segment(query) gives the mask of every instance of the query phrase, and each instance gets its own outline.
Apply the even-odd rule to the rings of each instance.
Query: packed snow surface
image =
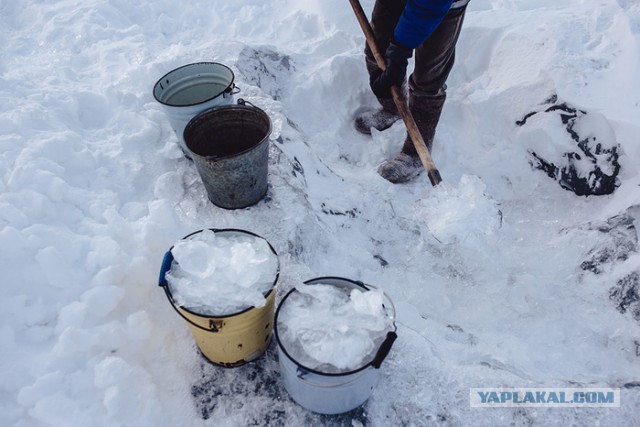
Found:
[[[170,249],[174,260],[166,276],[175,304],[204,315],[230,315],[251,307],[261,307],[266,303],[265,294],[275,285],[278,269],[278,259],[265,240],[245,233],[225,232],[217,233],[211,230],[204,230],[178,242]]]
[[[385,298],[383,292],[378,289],[365,290],[355,289],[350,290],[330,284],[315,283],[298,285],[281,306],[277,319],[279,339],[284,348],[295,361],[304,366],[325,373],[338,373],[360,368],[371,361],[392,325],[393,319],[384,307]]]

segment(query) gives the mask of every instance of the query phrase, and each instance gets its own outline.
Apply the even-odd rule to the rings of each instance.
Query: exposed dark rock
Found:
[[[629,312],[636,320],[640,321],[640,271],[635,271],[617,282],[615,286],[610,289],[609,297],[617,306],[618,311],[622,313]]]
[[[626,261],[633,255],[637,253],[639,248],[639,241],[636,223],[640,218],[640,205],[635,205],[628,208],[625,212],[598,223],[588,223],[584,228],[587,232],[595,234],[593,239],[594,247],[587,254],[587,259],[580,264],[580,269],[596,274],[600,274],[606,271],[611,271],[611,267]],[[609,299],[614,302],[618,311],[622,313],[630,313],[636,320],[640,321],[640,270],[636,270],[622,278],[609,290]]]
[[[291,57],[282,54],[266,47],[253,48],[247,45],[240,53],[236,65],[244,80],[251,84],[259,87],[271,96],[276,100],[280,99],[282,95],[282,85],[280,80],[294,69]]]
[[[630,208],[622,214],[610,218],[605,222],[598,224],[589,224],[588,229],[595,230],[601,235],[599,241],[604,241],[604,244],[600,244],[588,253],[588,258],[580,266],[582,270],[588,271],[598,274],[602,273],[605,266],[617,262],[622,262],[628,259],[631,254],[638,251],[638,234],[634,224],[635,217],[640,209],[640,206],[635,206]]]
[[[528,113],[515,123],[521,127],[532,127],[534,131],[538,128],[544,132],[549,132],[560,122],[566,131],[564,136],[547,134],[543,141],[536,141],[527,148],[531,156],[530,165],[540,170],[559,183],[561,187],[581,196],[612,194],[619,185],[617,178],[620,171],[619,157],[621,149],[606,119],[598,113],[589,113],[564,102],[560,102],[554,94],[539,109]],[[567,142],[575,149],[566,152]],[[532,118],[537,115],[535,124],[531,126]],[[554,138],[563,138],[561,142]],[[531,139],[542,135],[536,134]]]

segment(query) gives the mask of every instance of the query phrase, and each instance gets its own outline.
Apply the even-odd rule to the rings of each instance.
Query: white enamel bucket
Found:
[[[388,354],[397,336],[395,330],[388,332],[386,338],[376,350],[375,355],[371,361],[356,369],[350,371],[338,373],[325,373],[306,367],[294,359],[287,350],[278,334],[278,315],[292,293],[297,291],[293,288],[283,299],[276,310],[274,330],[278,345],[278,352],[281,375],[285,387],[291,398],[304,408],[317,413],[326,414],[340,414],[354,409],[366,402],[378,383],[381,365]],[[348,279],[337,277],[321,277],[304,282],[308,285],[315,284],[331,285],[349,289],[369,290],[372,286]],[[391,301],[385,293],[385,309],[391,313],[391,317],[395,320],[395,309]]]
[[[178,144],[187,157],[192,158],[186,145],[183,136],[184,130],[189,121],[200,113],[214,107],[232,104],[234,100],[235,88],[233,71],[228,67],[222,64],[213,62],[200,62],[182,66],[169,72],[159,79],[154,86],[153,91],[154,98],[161,104],[178,139]]]

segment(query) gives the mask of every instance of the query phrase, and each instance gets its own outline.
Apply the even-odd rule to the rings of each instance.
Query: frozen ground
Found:
[[[637,425],[640,408],[640,258],[637,232],[640,216],[640,83],[640,4],[634,0],[471,0],[433,154],[445,183],[432,189],[425,175],[407,185],[391,185],[378,176],[375,168],[398,151],[404,132],[401,122],[369,138],[356,133],[351,124],[355,111],[376,105],[367,87],[362,51],[364,39],[347,1],[174,1],[0,1],[0,101],[0,260],[4,281],[0,312],[0,425],[30,426],[441,425]],[[334,417],[311,415],[290,400],[280,382],[275,344],[259,362],[230,371],[203,362],[183,321],[174,312],[156,282],[163,254],[174,242],[193,231],[211,227],[247,229],[266,238],[280,255],[279,298],[296,284],[318,276],[337,275],[381,286],[397,304],[399,337],[383,368],[381,382],[366,405],[353,413]],[[166,117],[150,92],[157,78],[178,66],[197,61],[219,61],[233,68],[242,96],[267,112],[273,123],[268,196],[256,206],[238,211],[225,211],[210,204],[192,163],[182,156]],[[621,407],[613,409],[471,409],[469,387],[621,387]],[[619,147],[617,189],[610,195],[583,197],[556,182],[576,142],[572,130],[585,142],[596,135],[609,147]],[[562,122],[562,104],[576,112]],[[370,12],[373,0],[362,3]]]

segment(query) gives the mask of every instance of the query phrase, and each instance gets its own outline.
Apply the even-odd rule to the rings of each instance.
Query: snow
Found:
[[[351,371],[360,368],[371,361],[392,326],[393,314],[387,313],[384,307],[384,295],[381,290],[373,289],[366,291],[358,289],[349,290],[319,281],[311,285],[299,284],[282,304],[276,320],[278,327],[278,337],[281,344],[294,361],[306,367],[325,373],[338,373]]]
[[[633,0],[471,0],[432,153],[445,185],[433,189],[424,173],[412,183],[394,186],[376,175],[378,165],[398,153],[405,135],[402,122],[370,136],[359,135],[351,124],[356,111],[375,106],[364,67],[364,38],[348,3],[329,0],[262,2],[250,0],[199,2],[51,1],[0,2],[0,101],[0,263],[4,279],[0,313],[0,424],[10,426],[390,425],[635,425],[640,411],[640,315],[636,316],[639,269],[640,136],[640,4]],[[264,357],[244,367],[225,371],[204,362],[183,320],[174,311],[156,282],[164,253],[184,235],[207,228],[234,228],[255,232],[271,243],[281,259],[277,301],[294,286],[316,276],[341,276],[378,286],[396,303],[398,338],[382,367],[380,382],[365,407],[344,416],[324,417],[306,412],[289,399],[279,379],[274,341]],[[156,80],[178,66],[201,61],[221,62],[234,70],[241,97],[263,109],[272,120],[268,197],[248,209],[229,211],[211,205],[192,162],[183,157],[166,115],[151,93]],[[531,166],[530,148],[516,122],[554,96],[599,119],[583,126],[588,133],[614,135],[621,148],[619,186],[612,195],[579,197]],[[621,408],[535,408],[471,409],[468,400],[470,387],[621,387]],[[552,126],[537,132],[552,144],[562,144],[565,128]],[[374,0],[365,0],[362,7],[370,14]]]

